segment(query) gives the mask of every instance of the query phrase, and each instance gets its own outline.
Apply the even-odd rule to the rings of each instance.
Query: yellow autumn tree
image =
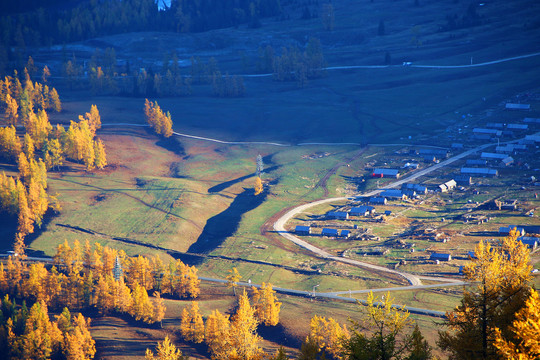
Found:
[[[345,325],[341,326],[335,319],[322,317],[315,315],[310,322],[310,332],[308,341],[312,341],[317,344],[320,350],[325,350],[337,359],[342,359],[341,355],[343,351],[343,346],[350,336]]]
[[[184,359],[180,350],[176,348],[176,347],[170,340],[168,336],[166,336],[163,342],[158,343],[155,350],[157,354],[154,354],[150,349],[146,349],[145,360],[180,360]]]
[[[161,297],[159,292],[154,292],[153,307],[152,322],[155,323],[160,323],[160,327],[161,327],[161,323],[165,315],[166,309],[162,298]]]
[[[107,165],[107,161],[105,149],[103,142],[99,139],[96,141],[94,141],[94,147],[95,163],[95,167],[101,170],[102,169]]]
[[[37,302],[31,307],[25,326],[25,330],[23,335],[12,340],[16,343],[11,345],[11,348],[18,349],[21,359],[49,359],[53,353],[58,352],[61,346],[62,338],[62,334],[56,323],[50,321],[48,314],[47,306],[42,302]]]
[[[255,179],[254,191],[254,195],[258,195],[262,193],[263,191],[263,186],[261,178],[258,175]]]
[[[467,280],[475,285],[472,289],[464,291],[461,304],[447,314],[445,324],[448,330],[440,331],[438,342],[439,347],[450,354],[451,359],[485,359],[497,357],[497,350],[494,345],[497,328],[504,340],[515,343],[519,342],[510,328],[518,312],[523,308],[531,290],[529,284],[531,270],[529,250],[520,241],[516,241],[518,234],[513,230],[501,243],[493,246],[488,242],[480,242],[475,248],[475,258],[465,266],[464,273]]]
[[[100,129],[101,127],[101,118],[99,112],[96,105],[91,105],[91,109],[90,112],[85,113],[85,116],[79,115],[79,120],[82,121],[86,120],[89,124],[93,134],[95,135],[96,130]]]
[[[230,332],[229,341],[230,345],[228,349],[228,355],[227,359],[249,360],[253,360],[261,358],[265,352],[257,345],[261,339],[257,334],[256,331],[258,324],[257,319],[255,315],[255,311],[251,305],[248,297],[245,291],[240,295],[239,300],[238,308],[236,312],[233,316],[230,325]]]
[[[241,276],[235,266],[233,268],[229,270],[229,275],[226,277],[227,281],[227,287],[229,288],[233,288],[234,295],[236,296],[236,288],[241,278]]]
[[[154,309],[152,303],[149,298],[146,289],[141,285],[137,284],[133,290],[132,297],[132,305],[130,311],[130,315],[134,317],[137,320],[141,320],[147,323],[153,323],[153,315]]]
[[[167,138],[173,134],[172,127],[173,123],[172,122],[171,114],[169,112],[165,113],[163,111],[157,102],[152,102],[145,98],[145,103],[144,110],[145,116],[148,123],[154,130],[158,134],[162,135]]]
[[[88,329],[90,323],[90,319],[86,319],[79,313],[69,325],[68,329],[64,333],[64,338],[62,346],[62,351],[66,359],[67,360],[82,360],[93,359],[96,352],[95,343]]]
[[[52,90],[50,90],[49,95],[50,102],[52,106],[52,109],[59,113],[62,109],[62,105],[58,94],[55,88],[52,88]]]
[[[35,149],[34,144],[34,142],[28,133],[27,132],[24,136],[23,147],[23,151],[28,159],[33,158],[34,156]]]
[[[201,315],[199,312],[199,307],[198,302],[192,301],[189,307],[182,310],[181,317],[180,331],[183,338],[187,341],[191,341],[197,343],[201,343],[204,339],[204,331],[205,333],[204,323]]]
[[[276,326],[279,321],[279,317],[280,309],[282,304],[278,302],[271,284],[270,283],[266,284],[263,282],[260,290],[252,286],[252,299],[253,305],[257,319],[266,326]]]
[[[17,160],[22,148],[19,137],[18,137],[16,132],[16,128],[12,125],[7,127],[0,127],[0,156],[12,161]]]
[[[506,359],[525,360],[536,360],[540,358],[540,299],[538,291],[532,290],[530,295],[526,302],[524,307],[516,314],[516,318],[508,329],[514,334],[515,342],[507,341],[503,336],[501,331],[497,328],[495,330],[495,346],[500,354]]]
[[[5,100],[6,106],[5,115],[6,121],[9,126],[18,124],[17,123],[19,118],[18,109],[19,107],[16,100],[8,93]]]
[[[229,316],[221,313],[218,310],[214,310],[208,317],[205,324],[205,341],[209,348],[210,353],[212,354],[212,359],[225,359],[227,355],[230,344],[230,325]]]

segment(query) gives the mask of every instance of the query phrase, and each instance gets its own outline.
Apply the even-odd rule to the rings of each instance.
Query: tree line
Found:
[[[6,294],[0,302],[0,349],[3,358],[12,360],[19,359],[46,359],[79,360],[92,359],[96,353],[95,342],[92,338],[89,330],[90,320],[79,313],[73,316],[66,307],[52,322],[45,302],[35,302],[29,310],[23,300],[22,306],[17,306],[16,302],[11,300]]]
[[[16,70],[13,76],[5,76],[4,80],[0,79],[0,109],[4,111],[5,120],[8,125],[17,125],[19,121],[26,122],[32,113],[43,111],[53,111],[60,112],[62,108],[61,102],[58,94],[55,88],[47,86],[47,76],[43,76],[44,83],[32,82],[29,71],[25,67],[24,72],[24,79],[22,83]],[[46,66],[43,71],[50,75],[48,68]],[[29,58],[29,64],[33,59]]]
[[[155,97],[188,96],[192,94],[192,84],[210,84],[212,88],[212,95],[220,97],[242,97],[245,93],[245,89],[243,77],[238,75],[223,74],[220,70],[216,59],[212,57],[205,63],[198,57],[190,57],[191,67],[186,74],[181,74],[178,56],[174,53],[166,52],[163,61],[163,66],[157,71],[151,68],[139,68],[133,69],[128,62],[121,66],[117,65],[116,55],[113,48],[108,48],[103,51],[96,49],[85,69],[79,64],[75,56],[65,62],[62,68],[62,73],[69,88],[84,88],[86,83],[83,79],[87,76],[89,88],[93,94],[120,94],[134,96],[151,96]]]
[[[213,359],[260,359],[264,356],[268,356],[259,346],[261,338],[256,332],[258,325],[274,326],[278,324],[281,305],[277,300],[272,285],[263,283],[260,289],[251,286],[250,297],[245,291],[238,297],[238,305],[235,312],[231,317],[216,310],[212,311],[205,321],[199,311],[198,302],[193,302],[187,307],[182,310],[180,332],[184,340],[196,343],[205,343]]]
[[[186,265],[179,260],[165,264],[157,257],[146,258],[141,256],[129,257],[123,252],[96,243],[91,245],[87,240],[83,246],[76,240],[71,247],[66,241],[57,247],[51,268],[41,263],[35,263],[28,266],[24,261],[24,253],[9,258],[5,267],[0,262],[0,292],[12,297],[43,304],[53,309],[59,309],[66,307],[71,310],[80,310],[95,308],[102,314],[125,313],[142,322],[151,324],[160,322],[166,310],[160,294],[167,294],[172,297],[181,298],[196,298],[200,292],[197,268]],[[148,291],[154,295],[152,300],[148,295]]]
[[[172,127],[172,121],[171,116],[169,112],[165,113],[163,112],[157,102],[158,101],[152,102],[147,99],[145,99],[144,111],[147,122],[154,130],[158,134],[163,136],[167,138],[171,136],[173,132]]]
[[[106,166],[106,155],[103,143],[100,139],[94,140],[95,132],[101,125],[98,108],[93,104],[91,112],[79,117],[79,123],[72,121],[67,131],[59,124],[53,128],[49,121],[47,112],[41,109],[37,115],[31,110],[23,124],[25,132],[22,143],[14,126],[0,128],[0,156],[6,160],[17,164],[18,170],[18,176],[14,177],[8,176],[3,172],[0,176],[0,210],[8,214],[18,216],[18,225],[16,239],[16,246],[19,252],[24,245],[23,238],[34,231],[34,225],[41,226],[43,218],[50,205],[55,211],[60,209],[56,197],[47,194],[47,170],[59,168],[66,158],[83,163],[88,171],[95,168],[102,169]]]
[[[200,32],[212,29],[236,26],[247,23],[251,27],[259,27],[261,18],[278,15],[283,12],[282,6],[292,1],[284,0],[239,0],[235,1],[211,0],[200,1],[192,0],[172,0],[169,7],[159,9],[156,0],[109,0],[107,1],[93,1],[78,3],[68,6],[53,6],[23,9],[25,10],[15,16],[9,12],[17,5],[0,5],[6,8],[0,20],[0,33],[4,34],[2,39],[4,44],[24,49],[27,46],[51,45],[55,43],[65,43],[118,33],[144,31]]]

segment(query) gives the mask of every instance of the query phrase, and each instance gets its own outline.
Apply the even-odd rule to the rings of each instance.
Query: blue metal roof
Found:
[[[295,232],[310,232],[311,229],[310,226],[307,226],[297,225],[295,229]]]
[[[338,230],[336,229],[327,228],[323,228],[321,234],[321,235],[332,236],[337,236],[338,234]]]

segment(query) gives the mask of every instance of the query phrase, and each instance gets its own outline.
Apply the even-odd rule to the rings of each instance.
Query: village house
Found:
[[[295,233],[299,235],[310,235],[311,233],[311,228],[312,227],[308,226],[297,225],[295,229]]]

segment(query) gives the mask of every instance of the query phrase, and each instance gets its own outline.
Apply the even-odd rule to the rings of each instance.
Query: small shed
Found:
[[[506,103],[505,108],[508,110],[523,110],[528,111],[531,109],[530,104],[512,103]]]
[[[449,154],[448,150],[446,149],[425,148],[423,148],[418,151],[421,156],[430,155],[434,156],[438,158],[447,158]]]
[[[341,232],[340,236],[343,238],[349,238],[350,236],[350,230],[341,230]]]
[[[369,202],[375,204],[383,204],[383,205],[387,203],[387,199],[384,197],[373,197],[369,199]]]
[[[501,166],[506,167],[507,167],[513,164],[514,163],[514,159],[510,156],[507,157],[501,160]]]
[[[453,179],[457,182],[456,183],[463,185],[468,185],[472,184],[472,180],[471,176],[465,175],[458,175]]]
[[[528,130],[528,125],[526,124],[522,124],[511,123],[507,124],[507,129],[518,130],[524,130],[522,131]]]
[[[401,200],[406,199],[406,195],[400,190],[393,189],[389,189],[384,191],[380,194],[382,197],[388,198],[403,199]]]
[[[500,160],[504,159],[507,155],[503,154],[486,152],[482,152],[481,157],[481,158],[489,160]]]
[[[469,251],[468,253],[468,257],[472,259],[477,259],[476,254],[475,256],[475,251]]]
[[[350,215],[353,216],[366,216],[370,215],[374,213],[375,209],[373,206],[362,206],[358,207],[353,207],[349,212]]]
[[[486,166],[487,164],[487,160],[479,159],[469,159],[466,161],[466,165],[469,166]]]
[[[372,175],[374,177],[384,177],[399,178],[399,171],[398,169],[380,168],[375,168]]]
[[[340,211],[332,211],[327,213],[327,216],[330,218],[336,219],[343,220],[349,219],[349,214],[348,212]]]
[[[301,235],[310,235],[311,233],[311,228],[312,227],[308,226],[297,225],[295,229],[295,233]]]
[[[422,185],[409,183],[405,183],[407,184],[403,184],[401,188],[403,190],[408,189],[413,190],[418,194],[427,194],[428,189],[427,188],[427,187]]]
[[[390,216],[392,213],[393,212],[389,210],[385,210],[384,214],[386,215],[384,216]]]
[[[451,190],[455,188],[457,184],[455,180],[452,179],[438,186],[441,192],[446,192]]]
[[[336,237],[338,236],[338,231],[337,229],[327,228],[323,228],[321,234],[321,236]]]
[[[449,261],[452,259],[451,254],[443,253],[432,253],[430,256],[430,260]]]
[[[462,175],[480,176],[487,177],[495,177],[498,175],[498,171],[496,169],[486,168],[474,168],[462,167],[460,171]]]

